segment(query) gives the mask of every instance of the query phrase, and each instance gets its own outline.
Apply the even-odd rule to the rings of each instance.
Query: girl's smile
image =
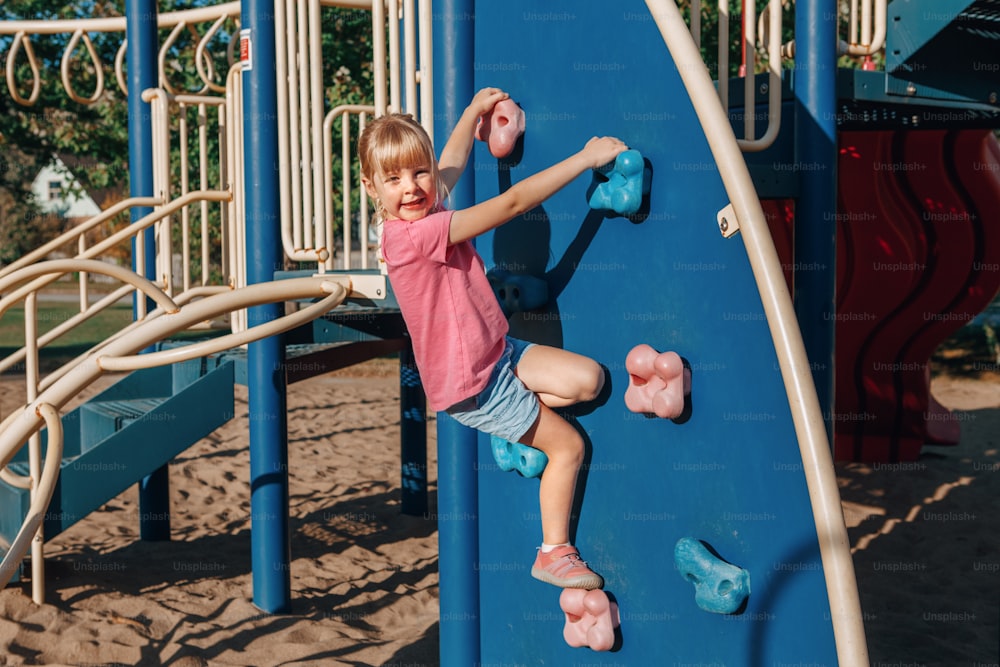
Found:
[[[407,221],[414,221],[425,217],[434,211],[437,201],[437,195],[435,179],[430,167],[421,165],[413,168],[400,168],[375,179],[374,186],[389,219],[401,219]]]

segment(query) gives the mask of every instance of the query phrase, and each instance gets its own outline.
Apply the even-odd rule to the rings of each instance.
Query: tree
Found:
[[[117,90],[109,88],[100,102],[89,106],[80,105],[68,99],[58,80],[59,64],[70,36],[63,35],[31,40],[31,46],[40,63],[41,86],[38,99],[33,106],[20,106],[5,89],[0,96],[0,221],[0,261],[9,262],[61,231],[59,219],[41,214],[30,193],[30,186],[39,169],[58,154],[85,155],[95,158],[96,167],[76,176],[85,189],[104,187],[121,179],[126,172],[127,138],[124,128],[126,116]],[[6,0],[0,7],[0,20],[23,18],[51,20],[114,10],[111,3],[98,1],[72,3],[56,10],[52,4],[35,0]],[[33,78],[22,43],[15,68],[18,91],[24,98],[30,95]],[[93,66],[77,57],[71,69],[82,94],[92,91],[96,81]],[[95,34],[91,39],[103,63],[112,62],[118,45],[109,35]],[[9,53],[14,38],[7,36],[0,38],[0,52]],[[81,44],[76,50],[82,53],[85,47]]]
[[[72,154],[95,166],[75,174],[86,190],[117,188],[122,193],[128,193],[127,105],[124,94],[118,89],[111,68],[123,34],[91,33],[91,38],[104,70],[105,92],[96,104],[82,105],[69,99],[59,81],[59,66],[69,35],[35,37],[30,42],[41,64],[42,86],[38,101],[31,107],[18,106],[7,91],[0,91],[0,200],[0,240],[3,244],[0,261],[9,262],[56,232],[48,227],[43,229],[37,224],[38,212],[28,189],[39,167],[48,162],[52,155]],[[372,100],[371,33],[370,13],[361,10],[323,9],[323,81],[328,83],[325,103],[328,110],[341,103],[362,103]],[[0,7],[0,21],[20,18],[49,20],[93,16],[122,16],[125,0],[77,0],[57,10],[49,0],[4,0]],[[192,29],[180,35],[167,59],[167,77],[177,90],[196,91],[203,88],[194,64],[194,47],[201,36]],[[73,70],[78,92],[89,96],[96,80],[92,64],[82,43],[74,50]],[[33,79],[23,48],[16,62],[18,93],[28,96]],[[229,21],[212,41],[217,53],[223,53],[238,29],[237,21]],[[208,0],[163,0],[158,3],[161,12],[211,4]],[[217,155],[217,117],[209,113],[209,155]],[[229,63],[216,62],[217,83],[223,83]],[[7,54],[11,49],[12,37],[0,37],[0,53]],[[335,165],[334,184],[340,184],[339,164]],[[212,226],[214,240],[218,240],[218,220]],[[173,159],[175,183],[180,177]],[[160,31],[161,44],[168,34]],[[339,206],[339,194],[333,197]]]

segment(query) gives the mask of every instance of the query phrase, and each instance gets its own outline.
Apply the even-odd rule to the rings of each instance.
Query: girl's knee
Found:
[[[579,401],[584,402],[591,401],[597,398],[600,394],[604,386],[606,378],[604,368],[596,362],[588,359],[586,366],[581,374],[581,383]]]
[[[580,466],[584,460],[585,450],[584,442],[581,436],[577,436],[568,438],[554,451],[549,455],[550,461],[554,458],[558,459],[558,463],[576,468]]]

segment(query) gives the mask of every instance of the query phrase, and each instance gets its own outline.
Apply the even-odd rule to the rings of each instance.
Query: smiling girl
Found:
[[[542,540],[531,572],[535,578],[563,588],[601,588],[603,579],[589,568],[569,539],[569,524],[579,469],[584,457],[584,440],[576,429],[553,410],[596,398],[604,384],[604,370],[592,359],[561,349],[509,338],[507,321],[485,275],[484,264],[470,240],[536,207],[586,171],[612,162],[627,146],[615,137],[591,138],[580,151],[483,202],[461,210],[446,210],[443,202],[465,168],[471,151],[477,121],[508,95],[496,87],[479,90],[461,116],[438,160],[428,135],[410,115],[388,114],[369,124],[358,141],[363,185],[375,203],[377,219],[382,225],[382,256],[412,342],[417,364],[430,407],[480,431],[537,448],[549,457],[539,488]]]

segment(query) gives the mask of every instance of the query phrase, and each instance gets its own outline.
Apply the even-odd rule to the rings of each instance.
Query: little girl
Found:
[[[531,571],[535,578],[565,588],[600,589],[604,580],[587,566],[569,540],[569,526],[578,472],[584,456],[584,441],[576,429],[552,410],[596,398],[604,383],[603,369],[592,359],[560,349],[508,338],[508,324],[486,276],[483,262],[469,240],[534,208],[586,171],[609,163],[627,147],[617,138],[592,138],[580,152],[516,184],[498,196],[462,210],[447,210],[442,204],[466,166],[472,148],[477,120],[509,95],[494,87],[480,90],[463,113],[437,161],[429,136],[410,115],[385,115],[368,125],[358,141],[363,185],[374,201],[382,231],[382,251],[390,280],[413,344],[415,357],[430,407],[478,430],[540,449],[549,457],[540,482],[540,507],[543,539]]]

